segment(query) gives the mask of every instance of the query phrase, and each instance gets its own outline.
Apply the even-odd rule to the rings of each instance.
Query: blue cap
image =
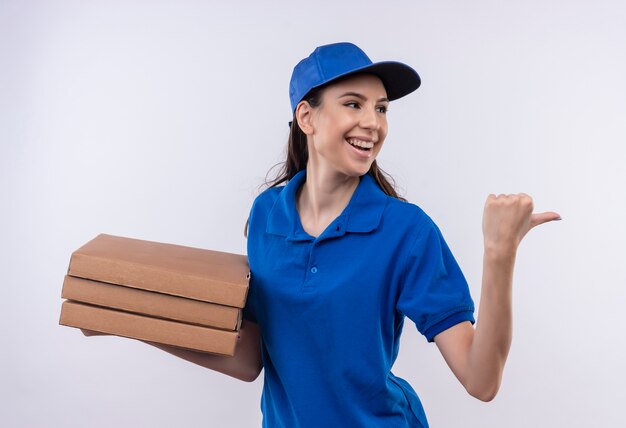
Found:
[[[421,82],[419,75],[414,69],[403,63],[390,61],[373,63],[365,53],[358,47],[351,43],[342,42],[318,47],[312,52],[310,56],[300,61],[295,67],[292,74],[289,91],[292,112],[294,112],[299,102],[313,89],[342,77],[358,73],[367,73],[379,76],[387,92],[387,96],[390,101],[400,98],[414,91],[420,86]]]

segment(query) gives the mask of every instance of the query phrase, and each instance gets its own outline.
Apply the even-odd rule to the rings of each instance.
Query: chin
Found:
[[[353,168],[345,172],[347,176],[354,177],[360,177],[368,173],[372,165],[368,165],[368,166]]]

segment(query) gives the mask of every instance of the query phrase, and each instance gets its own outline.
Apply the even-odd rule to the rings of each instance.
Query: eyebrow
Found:
[[[341,98],[350,96],[359,98],[360,99],[365,101],[368,98],[363,95],[359,93],[353,92],[347,92],[336,98]],[[379,99],[378,98],[377,102],[389,102],[389,98],[383,97]]]

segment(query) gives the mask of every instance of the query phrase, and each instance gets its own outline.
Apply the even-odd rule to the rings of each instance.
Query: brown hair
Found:
[[[291,180],[298,172],[306,168],[308,157],[307,135],[301,130],[294,113],[294,117],[290,125],[290,130],[287,147],[287,156],[286,160],[273,166],[266,175],[265,184],[268,188],[276,187]],[[384,193],[402,201],[406,201],[406,199],[399,196],[395,188],[395,180],[387,173],[379,167],[375,159],[367,173],[373,178]],[[321,98],[325,86],[312,89],[304,98],[312,107],[317,107],[321,105]],[[281,167],[272,179],[268,179],[269,174],[277,167]],[[248,221],[246,222],[244,233],[247,238]]]

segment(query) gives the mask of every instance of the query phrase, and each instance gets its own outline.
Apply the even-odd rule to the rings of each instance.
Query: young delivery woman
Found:
[[[471,395],[486,402],[492,399],[498,390],[511,341],[512,278],[516,252],[522,238],[534,226],[560,218],[556,212],[533,214],[532,199],[526,194],[488,196],[483,215],[484,253],[479,319],[474,328],[474,307],[465,279],[436,225],[420,208],[401,199],[375,164],[388,132],[386,114],[389,102],[416,90],[421,83],[418,74],[409,66],[395,62],[372,63],[361,49],[347,42],[319,47],[295,67],[289,88],[293,114],[287,159],[280,174],[254,202],[249,219],[248,252],[252,281],[236,356],[222,357],[159,345],[155,346],[195,363],[252,382],[264,367],[262,406],[264,427],[428,427],[421,403],[410,385],[390,372],[398,352],[404,317],[409,317],[429,342],[434,340],[451,370]]]

